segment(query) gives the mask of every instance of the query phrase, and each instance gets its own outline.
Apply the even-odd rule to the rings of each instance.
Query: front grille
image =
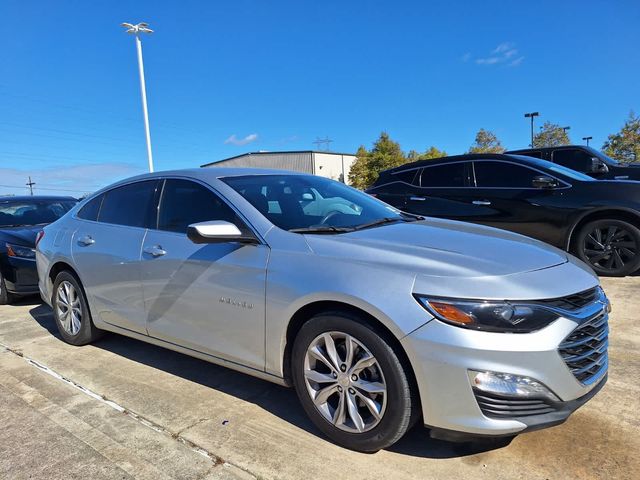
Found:
[[[538,301],[537,303],[545,305],[554,308],[560,308],[564,310],[571,311],[578,310],[595,301],[600,295],[600,287],[596,287],[591,289],[564,297]]]
[[[608,345],[608,317],[606,313],[602,312],[579,326],[560,344],[559,351],[566,364],[577,379],[584,384],[589,384],[600,378],[602,372],[607,369],[608,359],[607,349]]]
[[[478,390],[474,388],[474,394],[478,404],[483,414],[488,417],[497,418],[505,418],[522,417],[545,414],[555,411],[552,405],[543,399],[521,399],[507,398],[494,394]]]

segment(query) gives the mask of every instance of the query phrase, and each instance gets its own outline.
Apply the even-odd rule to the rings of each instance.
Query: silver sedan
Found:
[[[362,451],[375,451],[395,443],[416,421],[426,425],[435,437],[456,439],[480,435],[507,436],[560,423],[605,385],[607,369],[607,324],[609,304],[592,271],[582,262],[555,248],[509,232],[452,221],[427,219],[405,213],[343,184],[315,176],[279,171],[213,168],[154,173],[125,180],[94,194],[39,234],[36,253],[42,298],[51,305],[62,339],[74,345],[88,344],[107,330],[142,340],[285,385],[293,385],[305,410],[318,429],[340,445]]]

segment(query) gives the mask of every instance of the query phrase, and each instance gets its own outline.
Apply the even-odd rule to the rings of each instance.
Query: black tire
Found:
[[[9,292],[8,292],[4,278],[0,272],[0,305],[7,305],[13,302],[15,296]]]
[[[585,224],[577,233],[573,248],[575,254],[582,260],[589,264],[597,274],[604,276],[613,276],[620,277],[629,275],[640,269],[640,230],[634,225],[623,220],[611,219],[600,219]]]
[[[374,452],[390,446],[399,440],[419,417],[418,397],[414,383],[388,340],[373,327],[356,316],[341,312],[332,312],[317,315],[304,324],[294,340],[292,355],[292,375],[295,389],[305,411],[317,428],[337,444],[350,449],[363,452]],[[370,367],[382,372],[382,381],[386,387],[385,395],[386,405],[379,420],[374,420],[369,429],[360,433],[346,431],[334,425],[329,419],[324,417],[315,405],[305,379],[305,359],[308,349],[320,336],[330,332],[334,334],[346,334],[366,348],[356,347],[355,351],[364,356],[365,348],[377,360],[376,367]],[[355,383],[339,387],[336,379],[336,388],[343,388],[345,393],[336,393],[338,399],[334,404],[340,401],[340,395],[344,396],[344,402],[348,404],[346,398],[348,389],[350,398],[355,398],[365,415],[371,412],[358,397],[363,391],[355,392]],[[345,358],[344,345],[337,344],[340,363]],[[366,369],[356,376],[371,374]],[[333,416],[340,408],[335,406]],[[353,378],[347,369],[347,377]],[[353,418],[347,409],[349,420]]]
[[[102,336],[103,332],[94,326],[84,291],[79,281],[73,273],[66,271],[62,271],[57,275],[53,285],[52,301],[53,313],[57,327],[61,336],[67,343],[78,346],[90,343]],[[66,311],[63,305],[64,303],[59,294],[59,290],[63,284],[72,286],[76,294],[77,304],[81,312],[79,324],[79,328],[74,332],[65,327],[65,321],[61,311]]]

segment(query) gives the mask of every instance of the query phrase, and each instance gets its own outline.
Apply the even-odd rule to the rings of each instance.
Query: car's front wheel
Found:
[[[84,291],[78,279],[71,273],[66,270],[57,275],[53,287],[52,305],[55,321],[60,334],[66,342],[75,345],[85,345],[101,337],[102,331],[96,328],[93,323]]]
[[[396,352],[389,342],[371,326],[357,317],[342,313],[319,314],[303,325],[296,338],[293,346],[292,365],[293,380],[299,398],[306,412],[316,426],[333,441],[350,449],[367,452],[373,452],[392,445],[403,436],[417,416],[418,407],[410,378]]]
[[[13,300],[13,295],[7,290],[5,281],[1,273],[0,274],[0,305],[5,305],[10,304]]]
[[[613,219],[600,219],[585,224],[578,233],[574,247],[576,255],[590,265],[597,274],[605,276],[625,276],[633,273],[640,268],[640,229],[625,221]]]

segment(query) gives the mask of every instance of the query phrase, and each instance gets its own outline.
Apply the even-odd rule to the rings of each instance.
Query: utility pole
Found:
[[[534,117],[535,117],[539,116],[539,112],[532,112],[528,113],[525,113],[524,116],[526,118],[530,118],[531,122],[531,143],[530,145],[533,149],[534,131]]]
[[[323,139],[316,137],[316,140],[312,143],[316,145],[317,145],[318,150],[320,150],[320,145],[325,145],[325,151],[330,151],[330,144],[334,141],[327,136]]]
[[[151,141],[149,124],[145,83],[142,47],[140,36],[141,33],[152,34],[153,30],[149,29],[147,23],[139,23],[135,25],[128,23],[122,23],[121,26],[126,28],[127,33],[135,35],[136,41],[137,53],[141,91],[143,113],[148,157],[149,171],[153,172],[154,170],[151,145]]]
[[[30,191],[30,195],[33,196],[33,186],[35,185],[35,181],[34,183],[29,175],[29,181],[25,184],[29,187]]]
[[[589,146],[589,141],[592,140],[593,137],[591,136],[586,136],[588,137],[583,137],[582,140],[586,141],[586,146]]]

